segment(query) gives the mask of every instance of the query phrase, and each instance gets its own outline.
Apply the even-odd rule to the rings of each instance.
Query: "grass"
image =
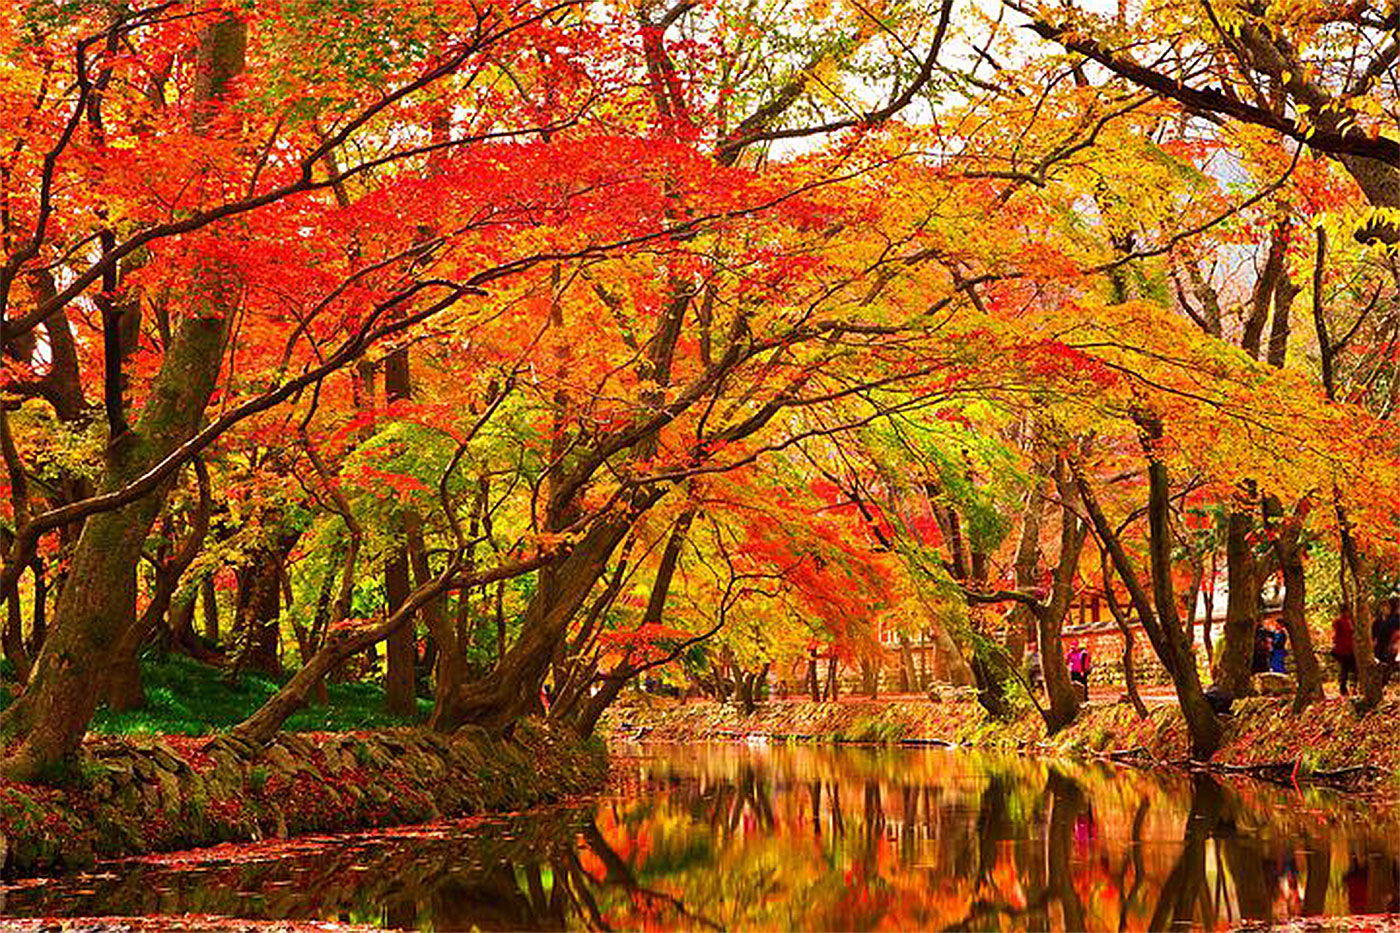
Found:
[[[90,728],[100,734],[166,734],[199,735],[228,730],[251,714],[281,686],[276,680],[259,674],[244,674],[236,684],[224,679],[222,670],[180,655],[142,658],[142,671],[147,697],[146,707],[122,713],[100,708]],[[303,708],[291,716],[284,727],[287,731],[351,731],[409,724],[409,720],[386,712],[383,689],[373,683],[344,683],[328,685],[328,704]],[[431,701],[419,698],[420,717],[431,711]],[[0,703],[8,702],[8,690]]]
[[[896,743],[906,738],[909,730],[906,724],[897,721],[879,718],[878,715],[858,716],[848,728],[832,736],[833,741],[864,742],[883,744]]]

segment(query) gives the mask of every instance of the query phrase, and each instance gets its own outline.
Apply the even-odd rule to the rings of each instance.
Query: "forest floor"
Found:
[[[961,696],[936,701],[920,696],[850,697],[834,702],[787,699],[768,701],[746,716],[737,706],[705,702],[678,703],[647,697],[608,712],[602,726],[614,739],[677,742],[712,740],[756,740],[955,745],[976,748],[1096,755],[1149,764],[1187,765],[1190,751],[1185,723],[1169,692],[1148,694],[1149,717],[1140,720],[1128,704],[1117,702],[1117,690],[1091,691],[1090,700],[1072,726],[1050,737],[1034,710],[1026,709],[1011,723],[991,719],[974,700]],[[1390,696],[1366,717],[1358,717],[1349,701],[1335,697],[1313,704],[1303,715],[1292,714],[1289,697],[1255,697],[1236,702],[1233,714],[1224,718],[1227,734],[1211,766],[1281,780],[1319,779],[1350,786],[1400,782],[1400,696]]]
[[[255,671],[243,674],[236,680],[229,680],[222,669],[174,653],[142,658],[141,667],[147,703],[137,710],[115,712],[104,707],[98,710],[90,729],[99,735],[205,735],[231,728],[247,718],[281,687],[280,680]],[[413,721],[387,712],[382,687],[376,683],[348,682],[328,685],[326,703],[309,705],[293,714],[283,728],[292,732],[341,732],[412,725]],[[0,708],[7,704],[15,689],[12,683],[0,686]],[[419,698],[421,720],[431,711],[431,699]]]

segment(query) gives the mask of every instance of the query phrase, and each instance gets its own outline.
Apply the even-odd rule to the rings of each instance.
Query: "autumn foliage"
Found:
[[[876,671],[901,641],[932,638],[993,710],[1007,714],[1027,637],[1057,640],[1073,600],[1112,591],[1150,638],[1188,707],[1207,681],[1237,685],[1231,654],[1258,616],[1228,619],[1219,656],[1171,647],[1219,555],[1254,593],[1275,573],[1292,583],[1300,632],[1345,601],[1365,612],[1395,579],[1400,482],[1394,257],[1395,93],[1367,11],[1353,21],[1232,7],[1223,34],[1187,3],[1162,23],[1130,3],[1117,18],[1007,3],[1024,36],[975,6],[842,3],[386,3],[168,1],[119,4],[14,3],[0,13],[0,334],[4,347],[3,645],[19,694],[0,719],[10,775],[41,778],[75,751],[97,704],[140,704],[139,655],[154,644],[225,666],[292,675],[240,733],[264,741],[330,677],[384,675],[391,701],[412,712],[416,671],[431,683],[436,729],[476,723],[498,732],[543,709],[583,730],[637,677],[756,689],[823,657]],[[1209,74],[1176,82],[1167,62],[1195,57]],[[1319,62],[1279,72],[1267,50]],[[1276,107],[1243,102],[1271,79]],[[1259,48],[1236,60],[1229,35]],[[1328,44],[1322,21],[1352,38]]]

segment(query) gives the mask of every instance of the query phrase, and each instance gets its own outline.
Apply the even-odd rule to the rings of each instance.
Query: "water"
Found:
[[[616,787],[600,800],[505,818],[221,850],[105,866],[101,873],[9,887],[0,906],[4,916],[207,914],[263,919],[322,919],[434,930],[675,929],[1094,929],[1224,928],[1245,920],[1395,911],[1400,893],[1400,840],[1394,808],[1323,792],[1086,764],[933,749],[798,748],[698,745],[619,748]]]

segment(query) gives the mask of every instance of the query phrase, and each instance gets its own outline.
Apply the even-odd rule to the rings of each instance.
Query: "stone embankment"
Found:
[[[404,824],[540,805],[600,789],[607,776],[606,754],[600,743],[586,744],[535,721],[526,721],[504,742],[470,727],[450,737],[415,729],[343,734],[284,734],[262,749],[226,735],[203,738],[108,738],[88,743],[71,781],[62,788],[0,782],[0,846],[5,876],[32,875],[88,867],[97,860],[210,845]]]
[[[1187,764],[1190,737],[1176,703],[1158,704],[1141,720],[1126,703],[1089,703],[1070,727],[1051,737],[1032,710],[1011,722],[994,721],[972,700],[960,695],[935,702],[922,699],[848,699],[838,702],[776,701],[763,704],[747,715],[734,705],[692,703],[614,708],[605,716],[602,727],[614,740],[685,742],[712,740],[809,741],[933,745],[1104,756],[1150,764]],[[1226,722],[1225,739],[1211,766],[1224,770],[1243,770],[1291,781],[1312,778],[1348,784],[1400,776],[1400,700],[1390,699],[1364,717],[1358,717],[1348,701],[1334,698],[1313,704],[1301,716],[1291,712],[1289,697],[1258,697],[1238,701]]]

